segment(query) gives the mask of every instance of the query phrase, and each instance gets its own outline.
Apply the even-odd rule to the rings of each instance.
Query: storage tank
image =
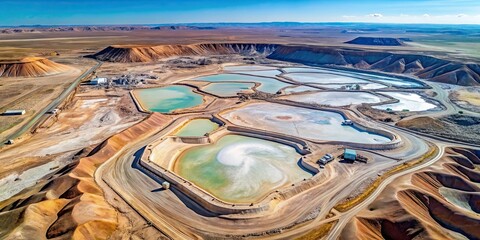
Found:
[[[166,181],[165,180],[162,184],[162,187],[166,190],[170,188],[170,183]]]

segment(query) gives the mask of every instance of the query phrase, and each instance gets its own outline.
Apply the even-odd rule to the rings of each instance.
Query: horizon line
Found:
[[[242,24],[246,25],[251,24],[292,24],[365,24],[388,25],[425,25],[442,26],[440,25],[449,26],[461,26],[465,25],[470,26],[480,26],[480,23],[458,23],[454,24],[448,23],[403,23],[387,22],[383,23],[375,22],[344,22],[340,21],[312,22],[290,21],[263,21],[261,22],[193,22],[171,23],[140,23],[136,24],[122,23],[115,23],[93,24],[31,24],[9,25],[0,25],[0,28],[11,27],[25,28],[28,27],[55,27],[92,26],[148,26],[152,25],[163,26],[175,26],[198,25],[231,24]]]

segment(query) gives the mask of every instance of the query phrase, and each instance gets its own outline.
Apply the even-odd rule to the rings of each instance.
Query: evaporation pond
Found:
[[[148,110],[154,112],[168,113],[178,109],[188,108],[192,107],[197,106],[203,103],[203,98],[200,94],[194,93],[192,88],[184,86],[166,86],[168,87],[154,88],[142,89],[134,90],[135,95],[142,105]]]
[[[405,110],[412,111],[424,111],[436,108],[436,105],[428,102],[418,94],[414,93],[398,92],[379,92],[386,95],[399,100],[399,102],[397,103],[374,106],[374,108],[384,110],[390,109],[393,111],[401,111]]]
[[[271,93],[275,93],[282,88],[290,85],[290,84],[282,82],[273,78],[263,77],[252,76],[239,74],[219,74],[215,75],[211,75],[197,78],[196,80],[212,82],[257,82],[261,84],[257,89],[264,92]]]
[[[288,73],[298,72],[301,73],[310,72],[323,73],[327,72],[325,70],[313,68],[303,67],[285,67],[287,68],[282,68],[282,70]]]
[[[219,96],[224,97],[237,96],[237,93],[244,91],[248,91],[252,89],[255,85],[254,83],[237,83],[233,82],[229,83],[220,82],[216,83],[211,83],[202,89],[203,91]]]
[[[273,67],[258,65],[239,65],[237,66],[228,66],[224,67],[224,70],[227,71],[252,71],[269,70],[275,70],[275,68]]]
[[[207,133],[209,133],[218,128],[220,127],[217,123],[210,121],[212,120],[206,119],[201,118],[199,119],[194,119],[189,121],[183,126],[175,133],[176,136],[187,137],[199,137],[203,136]]]
[[[297,82],[306,83],[331,84],[329,83],[369,83],[368,81],[364,80],[351,76],[340,75],[328,73],[289,73],[284,75],[284,76],[289,78]]]
[[[296,87],[287,88],[283,91],[287,94],[303,92],[310,91],[317,91],[321,89],[319,89],[307,86],[294,86]]]
[[[263,70],[261,71],[238,71],[234,72],[237,73],[253,75],[265,77],[275,77],[280,74],[283,73],[278,70]]]
[[[369,93],[365,92],[317,92],[315,93],[307,93],[298,95],[294,95],[282,97],[282,99],[285,99],[297,102],[307,103],[311,103],[323,105],[336,106],[334,107],[342,106],[346,106],[351,104],[374,103],[378,103],[389,99],[382,97]]]
[[[423,85],[417,81],[400,79],[400,78],[393,77],[376,74],[344,70],[324,68],[283,68],[283,70],[287,72],[286,76],[297,76],[298,81],[303,82],[307,81],[316,82],[318,81],[312,81],[311,76],[316,76],[308,73],[313,73],[330,75],[331,74],[344,77],[343,79],[339,78],[335,78],[332,80],[338,83],[346,83],[345,81],[350,81],[348,79],[356,79],[360,81],[368,80],[376,81],[387,84],[395,86],[408,87],[422,87]],[[379,88],[378,85],[373,88],[369,89],[375,89]],[[353,83],[352,81],[347,83]],[[323,83],[322,81],[317,83]],[[295,80],[297,79],[291,77]],[[361,82],[354,82],[359,83]]]
[[[384,136],[361,130],[352,126],[344,126],[341,124],[345,119],[341,114],[333,112],[316,110],[285,105],[272,103],[252,103],[241,108],[232,110],[221,115],[225,118],[236,125],[249,127],[301,137],[316,140],[340,141],[358,143],[375,144],[388,142],[391,140]]]
[[[222,200],[234,203],[249,203],[259,201],[265,196],[277,188],[292,184],[310,178],[312,174],[302,169],[297,165],[301,155],[297,153],[295,149],[289,146],[278,143],[255,138],[236,135],[226,135],[220,139],[215,143],[191,148],[182,153],[177,160],[174,171],[181,176],[196,184],[196,185]]]
[[[382,84],[374,83],[354,83],[360,85],[360,89],[367,90],[379,89],[386,88],[387,86]],[[315,84],[313,85],[328,89],[347,89],[348,86],[352,86],[352,84]]]

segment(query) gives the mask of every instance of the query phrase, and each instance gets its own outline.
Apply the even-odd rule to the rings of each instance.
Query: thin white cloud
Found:
[[[394,15],[372,14],[365,15],[361,16],[342,16],[343,21],[350,22],[362,22],[385,23],[420,23],[443,24],[480,24],[480,15],[471,15],[461,13],[463,14],[432,15],[434,14],[412,15],[402,14]]]
[[[383,16],[383,15],[379,13],[374,13],[366,15],[369,17],[380,18],[384,17]]]

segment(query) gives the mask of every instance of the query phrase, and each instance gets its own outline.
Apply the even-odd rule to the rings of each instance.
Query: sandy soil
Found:
[[[480,111],[480,90],[477,88],[466,88],[461,90],[453,91],[449,96],[452,100],[454,102],[461,107],[473,111]]]
[[[5,165],[0,170],[0,178],[12,179],[4,184],[7,184],[14,179],[24,171],[33,166],[42,166],[46,163],[49,164],[44,166],[62,166],[72,158],[74,154],[86,147],[97,144],[105,139],[105,137],[113,134],[132,125],[135,122],[141,119],[144,115],[138,113],[127,91],[121,90],[113,92],[100,91],[90,91],[86,94],[79,93],[70,104],[68,108],[58,114],[57,121],[51,126],[45,126],[38,129],[36,134],[31,137],[20,144],[5,148],[0,153],[0,159]],[[43,167],[44,171],[36,171],[37,177],[33,177],[29,180],[42,177],[51,171],[49,168]],[[50,161],[55,162],[59,164],[50,163]]]
[[[10,109],[25,109],[27,114],[20,116],[0,116],[1,121],[0,128],[0,140],[4,138],[15,131],[24,123],[30,119],[42,109],[48,105],[51,101],[57,97],[84,71],[93,66],[96,62],[86,59],[70,59],[68,66],[73,67],[67,72],[50,76],[36,77],[16,77],[2,78],[0,82],[0,112]]]

